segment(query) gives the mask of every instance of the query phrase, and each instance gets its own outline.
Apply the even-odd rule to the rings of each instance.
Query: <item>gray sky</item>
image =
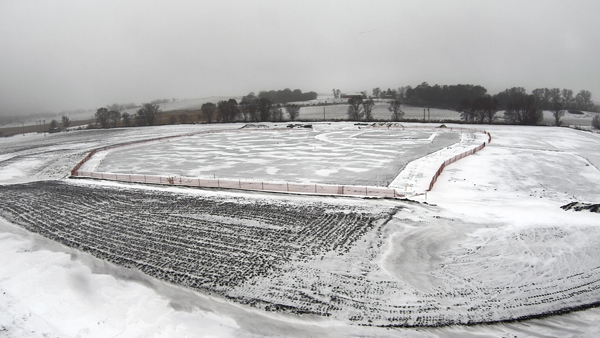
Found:
[[[244,95],[251,91],[289,88],[329,93],[333,87],[348,92],[421,84],[481,84],[492,94],[513,86],[523,86],[529,91],[541,87],[591,90],[594,101],[600,101],[600,1],[482,1],[282,1],[51,1],[1,0],[0,6],[0,114],[8,115],[98,107],[113,103],[140,103],[162,98],[191,98]]]

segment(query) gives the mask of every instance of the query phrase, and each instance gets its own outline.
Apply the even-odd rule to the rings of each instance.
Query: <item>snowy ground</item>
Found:
[[[449,129],[406,129],[368,128],[350,123],[316,124],[312,130],[301,129],[265,132],[239,132],[202,134],[154,143],[114,149],[93,157],[81,170],[108,173],[195,177],[205,178],[270,180],[288,182],[351,185],[387,186],[409,162],[451,146],[465,148],[471,145],[459,141],[461,137],[472,139],[477,138],[473,133],[453,131]],[[437,162],[437,168],[425,174],[431,177],[440,166]],[[480,145],[487,136],[478,138],[480,142],[470,147]],[[451,157],[446,150],[441,156]]]
[[[431,309],[421,316],[498,320],[554,311],[598,302],[600,232],[597,213],[562,211],[559,206],[575,201],[598,203],[600,158],[597,152],[600,135],[563,128],[480,126],[493,134],[492,143],[482,151],[447,167],[430,193],[415,198],[426,204],[340,198],[335,203],[381,206],[394,205],[402,208],[384,228],[368,233],[344,255],[328,254],[284,267],[280,275],[253,284],[262,286],[301,285],[323,297],[343,294],[329,288],[329,282],[357,277],[366,287],[361,295],[348,295],[351,301],[363,300],[384,313],[390,304]],[[409,329],[387,329],[352,325],[349,316],[367,313],[378,322],[374,312],[348,307],[328,318],[268,313],[159,281],[132,270],[106,263],[3,222],[0,233],[0,292],[0,333],[9,336],[149,336],[332,336],[513,337],[536,336],[591,337],[600,335],[600,311],[595,308],[564,315],[522,322],[480,326]],[[94,134],[65,134],[65,139],[52,140],[26,135],[21,140],[0,140],[0,179],[5,184],[63,177],[87,150],[113,142],[147,138],[160,129],[160,136],[190,131],[173,127],[168,129],[141,128]],[[248,198],[248,194],[194,191],[194,194],[220,194]],[[348,292],[355,289],[341,282],[342,289]],[[239,290],[251,291],[253,287],[247,285]],[[178,193],[193,193],[181,188]]]
[[[211,125],[174,125],[170,126],[143,128],[123,128],[100,130],[86,130],[52,134],[42,134],[34,133],[22,135],[17,135],[7,138],[0,138],[0,184],[9,184],[48,179],[57,179],[67,177],[73,167],[93,149],[118,143],[122,143],[168,136],[181,135],[192,132],[206,131],[216,128]],[[238,124],[221,125],[219,129],[235,129],[243,126]]]

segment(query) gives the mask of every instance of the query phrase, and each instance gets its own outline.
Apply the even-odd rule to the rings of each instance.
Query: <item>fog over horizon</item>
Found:
[[[571,1],[200,1],[29,1],[0,1],[0,115],[14,115],[96,108],[114,103],[141,103],[164,98],[188,99],[215,96],[239,96],[263,90],[295,89],[329,94],[334,87],[346,92],[415,86],[423,82],[443,85],[466,84],[483,85],[492,95],[511,87],[524,87],[529,93],[536,88],[567,88],[576,93],[583,89],[591,91],[593,101],[600,101],[600,19],[600,2],[588,0]]]

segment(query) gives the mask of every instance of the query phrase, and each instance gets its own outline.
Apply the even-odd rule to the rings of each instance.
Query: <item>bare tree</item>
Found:
[[[111,110],[108,112],[109,116],[109,121],[110,125],[114,128],[121,119],[121,117],[122,117],[120,112],[115,110]]]
[[[584,110],[589,110],[590,106],[592,102],[591,98],[592,96],[591,92],[586,90],[582,90],[576,95],[575,100],[579,109]]]
[[[410,86],[407,87],[399,87],[397,90],[397,99],[398,99],[403,102],[406,102],[406,95],[405,95],[408,88],[409,90]]]
[[[201,107],[201,111],[203,116],[207,123],[211,123],[216,109],[216,105],[215,104],[210,102],[205,102]]]
[[[363,101],[362,104],[364,115],[367,122],[371,121],[373,118],[372,111],[373,105],[374,107],[374,102],[372,98],[370,98]]]
[[[477,119],[479,123],[483,123],[487,120],[490,125],[493,121],[498,108],[498,100],[490,95],[485,95],[485,96],[477,98],[473,101],[471,109],[473,119]]]
[[[596,115],[592,120],[591,125],[596,129],[600,129],[600,115]]]
[[[335,87],[332,91],[334,96],[334,98],[340,98],[341,94],[341,91],[339,89],[335,89]]]
[[[499,105],[499,101],[494,97],[489,97],[488,95],[489,99],[489,103],[487,107],[486,116],[487,119],[489,124],[493,124],[492,123],[496,118],[496,114],[498,110]]]
[[[230,99],[227,101],[219,101],[217,104],[217,120],[224,123],[233,123],[236,119],[239,114],[238,102],[234,99]]]
[[[558,88],[552,88],[547,91],[548,99],[548,100],[550,103],[550,104],[554,101],[561,101],[561,90]]]
[[[258,102],[259,101],[256,100],[248,102],[247,107],[248,114],[249,118],[250,119],[256,122],[259,120],[258,106]]]
[[[391,120],[396,122],[401,120],[404,116],[405,114],[401,109],[402,102],[401,101],[396,99],[397,100],[394,100],[390,101],[390,105],[388,109],[392,114]]]
[[[233,99],[229,99],[227,102],[228,111],[227,109],[228,117],[228,121],[233,122],[235,122],[238,117],[240,113],[237,100]]]
[[[549,107],[551,94],[550,96],[550,90],[547,88],[539,88],[532,91],[532,95],[534,95],[536,102],[536,104],[539,108],[544,109],[548,107]]]
[[[471,112],[474,120],[479,123],[484,123],[486,115],[486,109],[487,111],[486,103],[487,103],[484,97],[479,97],[472,101]]]
[[[248,122],[249,118],[250,120],[251,118],[249,107],[249,103],[247,102],[241,101],[238,106],[239,108],[240,114],[243,121],[244,122]]]
[[[109,112],[107,108],[102,107],[102,108],[97,109],[95,116],[96,124],[98,124],[103,128],[108,128],[109,124]]]
[[[136,113],[134,116],[134,120],[136,125],[139,126],[145,125],[146,124],[143,116]]]
[[[63,128],[68,128],[71,122],[69,118],[70,117],[64,116],[62,116],[62,120]]]
[[[472,109],[472,103],[470,99],[466,98],[460,101],[457,107],[457,111],[460,112],[461,118],[464,121],[468,123],[473,122],[474,122],[475,118],[475,116]]]
[[[160,111],[159,104],[145,103],[137,112],[136,120],[146,125],[153,126]]]
[[[123,122],[126,127],[130,127],[131,125],[131,115],[129,113],[125,112],[121,115]]]
[[[218,102],[217,103],[217,122],[221,122],[225,123],[228,122],[228,114],[227,109],[228,111],[227,101],[223,100],[222,100]]]
[[[381,89],[378,87],[374,88],[373,87],[372,93],[373,97],[377,98],[379,97],[381,93]]]
[[[291,121],[295,121],[298,118],[300,110],[300,106],[295,104],[286,104],[285,107]]]
[[[555,120],[555,126],[559,126],[561,125],[561,121],[560,120],[563,115],[564,117],[565,112],[566,111],[562,110],[563,106],[562,102],[560,100],[553,100],[552,103],[552,109],[551,111],[553,116]]]
[[[280,105],[279,103],[272,108],[271,115],[271,117],[273,122],[281,122],[283,119],[283,110]]]
[[[250,120],[258,123],[259,118],[258,113],[258,106],[257,99],[254,93],[250,91],[250,93],[242,98],[240,105],[243,116],[244,122]]]
[[[562,96],[561,92],[559,88],[554,88],[550,90],[550,94],[551,98],[550,101],[551,111],[553,116],[555,120],[555,126],[560,126],[561,122],[560,120],[563,115],[565,114],[564,110],[562,110],[564,106],[562,101]]]
[[[561,96],[562,94],[562,102],[564,106],[565,109],[570,109],[574,101],[573,92],[572,90],[568,89],[562,89]]]
[[[353,97],[348,100],[348,102],[349,106],[347,111],[348,117],[350,120],[359,121],[362,119],[363,115],[362,107],[361,106],[362,102],[362,98],[357,98]]]
[[[264,97],[257,100],[257,108],[259,120],[259,121],[256,122],[268,121],[270,116],[272,104],[270,100],[268,98]]]
[[[543,112],[537,109],[535,96],[531,95],[524,95],[519,98],[509,102],[506,110],[504,114],[505,121],[509,123],[528,125],[537,125],[543,120]]]

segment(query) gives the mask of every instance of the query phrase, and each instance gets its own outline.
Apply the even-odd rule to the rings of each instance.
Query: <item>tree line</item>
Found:
[[[504,122],[511,124],[523,124],[532,125],[539,124],[543,118],[543,110],[548,110],[553,114],[555,125],[560,125],[560,120],[567,110],[576,109],[588,111],[595,110],[591,92],[587,90],[582,90],[575,95],[571,89],[547,88],[536,88],[529,95],[523,87],[513,87],[494,95],[487,94],[487,89],[479,85],[462,84],[454,85],[438,85],[430,86],[426,81],[415,87],[408,86],[395,89],[382,90],[378,87],[373,89],[373,97],[384,98],[392,98],[408,105],[432,108],[451,109],[460,112],[462,121],[473,123],[492,123],[496,118],[496,112],[504,110]],[[337,98],[340,92],[334,89],[334,94]]]
[[[276,104],[282,104],[290,102],[296,102],[313,100],[317,98],[318,94],[312,91],[304,93],[299,89],[291,90],[287,87],[286,89],[274,91],[275,90],[265,91],[260,91],[258,95],[258,99],[262,99],[264,98],[268,99],[271,103]],[[248,94],[254,96],[254,93]]]
[[[426,82],[424,82],[415,87],[408,86],[395,89],[382,90],[378,87],[373,89],[372,93],[374,98],[381,98],[385,96],[391,96],[395,99],[399,99],[404,103],[409,105],[445,109],[456,109],[461,105],[461,101],[466,100],[472,101],[489,95],[485,87],[478,85],[463,84],[453,85],[437,85],[431,86]],[[589,111],[594,109],[591,92],[587,90],[582,90],[575,95],[572,89],[546,88],[536,88],[531,93],[535,99],[537,107],[546,110],[552,110],[555,102],[560,101],[565,109],[576,109]],[[516,97],[526,93],[525,89],[521,87],[514,87],[494,95],[490,95],[498,100],[498,109],[507,109],[508,103]]]
[[[351,97],[348,101],[347,115],[349,120],[354,121],[361,121],[370,122],[373,120],[373,116],[372,111],[375,104],[373,98],[368,98],[364,99],[360,97]],[[388,110],[391,112],[391,120],[395,122],[401,121],[405,114],[401,109],[402,103],[399,99],[394,99],[389,102]]]
[[[115,128],[121,121],[126,128],[134,125],[143,125],[152,126],[156,124],[158,115],[160,112],[159,104],[146,103],[134,114],[130,114],[126,112],[121,113],[115,106],[102,107],[97,110],[94,117],[97,125],[102,128]]]
[[[452,109],[458,106],[459,102],[465,99],[474,100],[487,94],[487,90],[483,86],[477,85],[464,84],[452,85],[446,85],[442,86],[438,85],[431,86],[424,82],[414,88],[410,86],[404,87],[399,89],[399,98],[409,105],[433,108]]]
[[[513,87],[494,95],[489,95],[484,87],[477,85],[437,85],[431,86],[424,82],[414,88],[410,86],[384,90],[373,88],[373,97],[353,97],[348,100],[347,116],[350,121],[373,121],[374,98],[390,98],[388,109],[391,113],[391,121],[399,121],[403,119],[404,113],[401,108],[403,104],[433,108],[450,109],[458,111],[463,121],[469,123],[492,123],[498,119],[497,112],[504,110],[504,122],[510,124],[536,125],[541,123],[543,116],[543,110],[548,110],[553,114],[555,125],[560,125],[566,110],[573,109],[590,110],[594,109],[591,92],[583,89],[575,95],[571,89],[547,88],[534,89],[529,95],[523,87]],[[214,121],[222,123],[243,122],[281,122],[286,114],[291,122],[298,118],[301,106],[292,102],[316,98],[317,94],[313,92],[303,93],[299,89],[293,90],[287,89],[276,91],[261,91],[258,96],[251,92],[239,101],[235,99],[222,100],[216,103],[207,102],[202,105],[198,118],[210,123]],[[157,117],[160,112],[158,102],[163,100],[157,100],[143,105],[134,115],[119,111],[131,105],[111,105],[98,109],[95,116],[97,125],[103,128],[115,127],[122,121],[123,126],[142,125],[155,125]],[[186,114],[170,115],[170,123],[187,123],[189,118]],[[339,98],[341,93],[338,89],[333,89],[334,95]],[[596,118],[595,122],[600,125],[600,118]]]
[[[66,116],[62,116],[61,119],[62,123],[62,127],[63,129],[67,129],[70,126],[71,122],[70,118]],[[53,130],[58,129],[59,125],[59,122],[56,120],[54,119],[50,122],[49,126],[49,130]]]
[[[512,87],[492,96],[486,94],[473,100],[467,99],[462,100],[456,109],[461,113],[461,117],[465,122],[492,123],[498,110],[504,110],[504,119],[505,123],[514,124],[535,125],[540,124],[543,119],[543,110],[549,110],[553,116],[555,125],[559,127],[562,118],[567,110],[575,108],[588,111],[593,109],[593,103],[591,99],[591,92],[582,89],[574,98],[572,90],[555,88],[550,89],[546,88],[541,88],[535,89],[529,95],[523,87]]]
[[[258,96],[251,92],[242,98],[239,103],[236,99],[223,100],[216,103],[208,102],[203,104],[201,108],[201,112],[207,123],[211,123],[215,120],[222,123],[230,123],[239,121],[248,122],[282,122],[286,113],[290,121],[295,121],[299,115],[300,105],[290,102],[295,102],[312,100],[317,98],[317,92],[311,92],[303,93],[300,89],[291,90],[287,88],[283,90],[260,91]]]
[[[260,98],[251,93],[243,97],[239,104],[236,99],[223,100],[215,104],[211,102],[204,103],[201,108],[201,112],[207,123],[211,123],[215,120],[222,123],[230,123],[239,121],[248,122],[265,122],[270,121],[275,122],[279,122],[283,121],[285,111],[292,122],[299,116],[300,107],[298,104],[288,103],[283,104],[278,103],[274,103],[269,99],[265,97]]]
[[[286,103],[282,104],[272,102],[268,97],[256,97],[253,93],[249,93],[238,103],[236,99],[222,100],[217,103],[207,102],[202,105],[197,119],[203,119],[208,123],[215,121],[222,123],[231,123],[240,121],[247,122],[264,122],[268,121],[277,122],[283,121],[285,113],[291,121],[296,120],[299,115],[300,105],[292,103]],[[101,128],[114,128],[122,122],[122,126],[129,127],[135,125],[141,126],[143,125],[152,126],[156,124],[158,115],[161,111],[158,104],[154,103],[145,103],[134,115],[124,112],[122,113],[113,106],[103,107],[96,110],[95,117],[96,125]],[[188,123],[188,117],[185,113],[178,116],[171,114],[169,122],[173,124],[177,122]]]

